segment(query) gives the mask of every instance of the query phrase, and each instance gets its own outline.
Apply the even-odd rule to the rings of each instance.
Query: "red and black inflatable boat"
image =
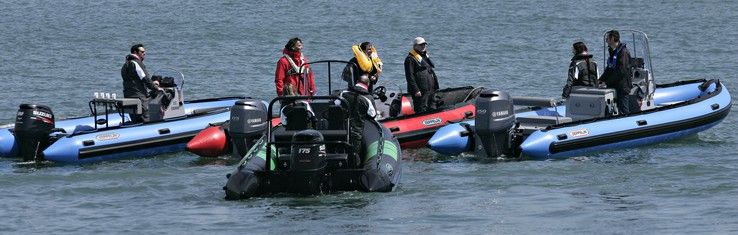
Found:
[[[390,93],[389,96],[393,100],[387,103],[383,102],[379,99],[375,99],[375,103],[378,110],[384,114],[387,109],[389,115],[384,115],[380,122],[390,130],[398,139],[402,148],[417,148],[425,146],[427,142],[436,130],[450,123],[462,121],[471,118],[475,117],[475,108],[473,102],[476,97],[484,88],[467,86],[467,87],[450,88],[439,90],[434,97],[434,106],[431,110],[420,113],[414,113],[412,106],[412,101],[408,94],[396,93]],[[377,87],[380,91],[374,93],[382,94],[381,87]]]
[[[411,98],[407,94],[399,92],[388,92],[381,86],[374,89],[375,97],[375,105],[380,114],[379,121],[393,133],[398,139],[402,148],[417,148],[425,146],[428,140],[439,128],[451,123],[459,122],[475,117],[475,110],[473,102],[476,97],[484,88],[472,86],[442,89],[438,91],[434,97],[435,107],[428,111],[419,114],[413,111]],[[246,146],[235,146],[229,139],[229,135],[236,134],[231,131],[232,122],[246,122],[250,120],[231,120],[230,122],[220,123],[205,129],[195,136],[187,145],[187,150],[203,157],[215,157],[231,153],[234,148],[241,149]],[[271,122],[272,126],[279,124],[279,118],[273,118]]]

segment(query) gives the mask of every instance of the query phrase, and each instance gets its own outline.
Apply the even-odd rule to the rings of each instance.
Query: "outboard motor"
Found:
[[[291,152],[291,168],[295,175],[295,180],[292,185],[295,193],[306,194],[317,194],[321,192],[324,171],[327,165],[326,154],[326,146],[322,143],[324,139],[321,133],[315,130],[310,129],[298,132],[293,135],[292,140]]]
[[[478,154],[484,154],[489,157],[499,157],[512,155],[512,131],[515,121],[512,97],[506,92],[502,91],[484,90],[476,100],[476,112],[475,125],[477,140],[475,143],[475,152]]]
[[[42,151],[50,145],[50,135],[55,126],[55,119],[53,113],[49,107],[41,105],[25,104],[21,104],[17,114],[14,132],[18,146],[19,154],[25,162],[34,160],[39,161],[43,160]]]
[[[231,108],[229,137],[233,147],[232,156],[239,158],[243,157],[251,148],[254,144],[263,134],[269,126],[270,121],[268,119],[267,110],[266,106],[262,101],[251,99],[238,100]]]

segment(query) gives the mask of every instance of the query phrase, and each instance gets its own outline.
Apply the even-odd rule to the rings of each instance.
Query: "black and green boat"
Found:
[[[226,199],[241,199],[278,194],[305,194],[309,195],[342,191],[391,192],[398,184],[401,177],[401,151],[399,143],[387,128],[372,119],[362,119],[363,125],[361,140],[352,139],[352,122],[357,122],[350,117],[351,107],[346,100],[338,96],[316,96],[308,97],[294,96],[277,98],[270,103],[269,107],[251,108],[247,116],[253,116],[253,112],[262,112],[265,119],[267,113],[272,113],[272,108],[276,102],[299,104],[298,100],[310,100],[302,105],[294,105],[285,118],[290,122],[268,127],[265,135],[253,142],[247,140],[243,146],[250,146],[234,172],[228,175],[228,180],[225,187]]]

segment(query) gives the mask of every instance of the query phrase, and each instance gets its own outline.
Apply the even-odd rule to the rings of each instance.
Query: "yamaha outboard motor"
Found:
[[[39,161],[43,160],[42,151],[50,145],[50,135],[55,126],[55,118],[50,108],[46,106],[29,104],[21,104],[17,114],[14,132],[17,142],[19,154],[25,162],[34,160]]]
[[[310,129],[295,133],[292,138],[291,155],[290,161],[292,171],[295,175],[292,187],[294,193],[307,194],[319,194],[321,191],[324,173],[327,164],[326,155],[326,149],[323,143],[324,139],[321,133],[315,130]]]
[[[262,101],[251,99],[238,100],[231,108],[229,136],[233,147],[232,156],[239,158],[243,157],[251,148],[258,139],[262,136],[269,126],[270,121],[268,119],[267,110],[266,106]]]
[[[510,156],[512,152],[512,131],[515,121],[512,97],[506,92],[502,91],[484,90],[476,100],[476,104],[475,133],[478,139],[475,142],[475,151],[477,155],[483,154],[489,157],[499,157]]]

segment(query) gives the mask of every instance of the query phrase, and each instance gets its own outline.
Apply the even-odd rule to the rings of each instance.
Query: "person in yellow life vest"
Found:
[[[375,47],[369,42],[362,42],[361,44],[352,46],[354,57],[349,60],[352,64],[347,65],[342,74],[343,80],[349,83],[353,83],[354,79],[359,79],[362,75],[366,75],[369,79],[368,86],[368,91],[372,93],[373,85],[377,83],[378,79],[382,72],[382,67],[383,65]]]
[[[413,48],[409,53],[404,62],[405,74],[407,82],[407,92],[412,97],[413,103],[413,108],[416,114],[429,110],[434,109],[432,98],[437,90],[439,89],[438,80],[434,70],[435,68],[434,64],[429,57],[427,53],[427,43],[425,39],[421,37],[416,37],[413,41]]]

